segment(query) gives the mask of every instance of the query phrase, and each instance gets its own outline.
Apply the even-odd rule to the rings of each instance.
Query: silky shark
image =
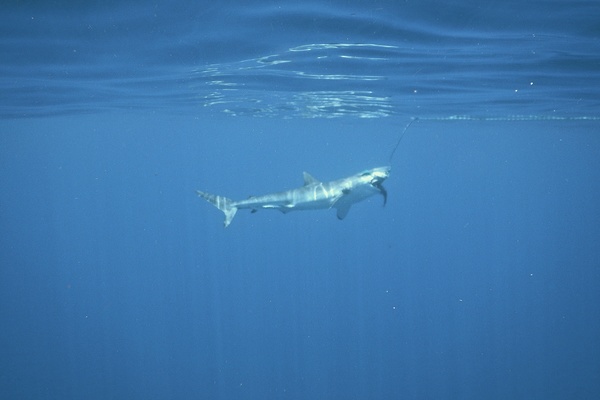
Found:
[[[382,184],[389,176],[391,167],[379,167],[367,170],[352,176],[328,182],[321,182],[306,172],[304,172],[304,186],[295,189],[259,196],[252,196],[245,200],[237,201],[224,197],[200,191],[196,193],[215,206],[225,214],[224,226],[227,227],[232,221],[238,209],[250,209],[253,213],[261,209],[275,209],[285,213],[296,210],[308,210],[337,208],[337,219],[344,220],[352,205],[376,194],[381,194],[384,199],[384,207],[387,201],[387,192]]]

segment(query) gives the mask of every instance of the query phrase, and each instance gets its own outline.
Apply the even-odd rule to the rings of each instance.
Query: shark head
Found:
[[[387,202],[387,192],[382,183],[389,177],[390,173],[391,167],[380,167],[368,170],[367,170],[360,174],[362,180],[367,182],[381,193],[384,198],[384,207]]]

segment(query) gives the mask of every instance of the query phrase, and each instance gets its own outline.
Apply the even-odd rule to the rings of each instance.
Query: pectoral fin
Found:
[[[351,206],[351,204],[340,204],[337,208],[337,218],[341,220],[342,220],[345,218],[349,211]]]

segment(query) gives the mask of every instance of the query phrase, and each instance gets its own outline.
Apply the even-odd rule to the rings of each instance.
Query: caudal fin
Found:
[[[233,206],[233,200],[222,196],[219,196],[204,192],[200,191],[197,191],[198,196],[203,198],[212,204],[224,213],[225,215],[224,227],[227,227],[231,222],[235,215],[237,211],[237,207]]]

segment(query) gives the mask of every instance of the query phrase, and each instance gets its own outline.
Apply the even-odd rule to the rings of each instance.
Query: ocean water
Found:
[[[9,1],[3,5],[0,20],[0,399],[598,399],[600,395],[600,5],[597,1],[230,1],[220,2],[65,2]],[[223,229],[223,213],[195,195],[196,189],[239,199],[301,186],[303,170],[326,182],[384,165],[391,165],[386,206],[378,195],[356,204],[342,222],[332,210],[292,212],[240,210],[229,228]],[[390,155],[408,122],[413,121],[391,159]]]

